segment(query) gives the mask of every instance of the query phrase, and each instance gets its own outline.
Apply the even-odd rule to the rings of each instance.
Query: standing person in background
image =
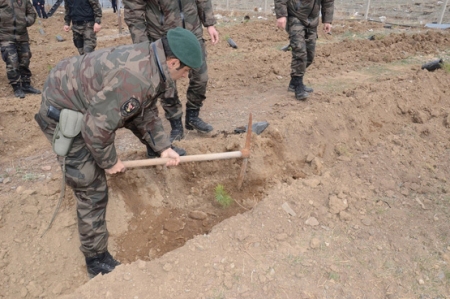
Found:
[[[205,43],[203,37],[203,26],[206,27],[211,39],[212,44],[215,45],[219,40],[219,34],[215,28],[216,20],[213,13],[211,0],[161,0],[157,1],[143,0],[124,0],[124,19],[129,28],[133,43],[138,43],[149,40],[154,41],[160,38],[171,28],[180,27],[187,29],[193,32],[201,44],[203,56],[203,63],[200,68],[191,70],[189,76],[189,86],[187,90],[187,97],[185,123],[186,130],[196,130],[202,133],[210,133],[214,128],[209,124],[203,121],[199,116],[200,110],[206,97],[206,89],[208,78]],[[161,104],[165,111],[165,116],[170,122],[171,126],[170,141],[179,140],[184,138],[184,133],[182,119],[182,106],[176,91],[175,94],[161,98]],[[148,157],[155,157],[156,155],[148,150]]]
[[[15,97],[25,98],[25,93],[40,94],[40,91],[31,86],[31,78],[32,74],[29,68],[30,60],[32,56],[30,48],[29,39],[27,28],[35,23],[36,17],[36,12],[33,7],[31,2],[27,0],[20,1],[16,0],[0,0],[0,41],[1,55],[3,60],[6,64],[6,72],[9,83],[13,88]]]
[[[80,55],[94,51],[97,44],[96,32],[97,34],[101,29],[101,25],[102,11],[98,0],[65,0],[65,16],[64,18],[65,24],[63,28],[67,33],[70,29],[70,25],[72,22],[73,40],[74,44]]]
[[[111,0],[112,8],[113,8],[113,12],[116,13],[117,9],[117,1],[115,0]]]
[[[286,29],[289,35],[290,43],[292,50],[291,73],[291,79],[289,84],[288,91],[294,91],[297,100],[306,100],[309,94],[313,92],[313,89],[304,85],[303,80],[307,67],[312,64],[315,54],[315,50],[316,40],[318,36],[317,31],[320,13],[322,14],[323,32],[326,34],[330,33],[334,10],[334,0],[274,0],[277,23],[277,27],[281,29]]]
[[[47,19],[48,17],[46,12],[45,11],[45,0],[33,0],[33,5],[35,8],[37,12],[39,18],[42,18]]]

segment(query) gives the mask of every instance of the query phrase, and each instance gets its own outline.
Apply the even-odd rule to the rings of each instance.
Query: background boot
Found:
[[[13,88],[15,97],[21,98],[25,98],[25,94],[20,85],[21,84],[13,84],[12,86]]]
[[[108,251],[104,252],[104,253],[91,257],[84,259],[86,260],[87,270],[90,278],[92,278],[101,273],[102,275],[105,274],[109,273],[113,270],[114,270],[116,266],[121,265],[119,264],[121,263],[114,259]]]
[[[297,81],[293,78],[298,78],[296,77],[291,77],[291,78],[288,89],[289,92],[295,92],[296,82]],[[314,88],[308,87],[304,85],[304,88],[306,92],[311,93],[315,90],[312,89]]]
[[[30,94],[41,94],[41,91],[36,89],[30,85],[30,82],[22,82],[22,88],[23,92]]]
[[[309,94],[306,92],[305,87],[303,84],[303,77],[295,77],[299,79],[297,79],[297,84],[295,90],[295,96],[297,100],[306,100]]]
[[[146,145],[147,149],[147,155],[146,153],[147,158],[151,159],[160,157],[160,155],[156,152],[148,145]],[[184,156],[186,155],[186,151],[184,149],[176,147],[172,145],[171,146],[171,147],[174,151],[178,153],[179,156]]]
[[[194,130],[194,129],[202,133],[208,133],[212,131],[213,127],[199,118],[199,109],[187,109],[186,112],[185,124],[185,128],[188,130]]]
[[[178,141],[184,138],[184,131],[181,117],[177,119],[171,119],[169,120],[171,125],[170,140],[171,144],[174,141]]]

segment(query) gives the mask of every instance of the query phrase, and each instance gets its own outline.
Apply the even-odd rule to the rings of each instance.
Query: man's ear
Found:
[[[169,58],[167,61],[168,68],[171,69],[175,69],[179,68],[180,64],[180,63],[179,59],[175,58]]]

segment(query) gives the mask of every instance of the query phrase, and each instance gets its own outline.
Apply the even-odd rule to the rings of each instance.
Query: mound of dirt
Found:
[[[448,219],[450,204],[450,143],[450,73],[442,69],[431,72],[420,69],[423,63],[437,58],[450,59],[450,31],[427,30],[401,27],[384,28],[382,24],[353,21],[336,21],[332,35],[319,34],[316,58],[304,79],[315,90],[305,102],[296,101],[294,95],[288,92],[291,53],[280,50],[289,43],[287,34],[275,28],[275,19],[252,16],[248,22],[235,17],[223,18],[217,27],[221,36],[220,44],[207,47],[210,81],[201,117],[215,126],[210,136],[191,132],[175,145],[185,148],[189,155],[238,151],[245,145],[245,133],[239,135],[233,130],[247,124],[250,112],[254,122],[267,121],[270,126],[260,134],[251,135],[251,152],[242,189],[236,187],[243,160],[236,159],[186,163],[174,168],[152,167],[130,169],[124,174],[108,178],[110,191],[107,219],[110,236],[109,249],[122,264],[109,274],[89,280],[79,245],[74,198],[69,189],[51,229],[42,237],[59,199],[61,172],[50,146],[33,119],[40,103],[40,96],[29,95],[24,99],[15,99],[7,81],[4,63],[0,70],[1,109],[0,124],[0,298],[364,298],[450,298],[450,225]],[[58,14],[30,28],[32,57],[33,84],[41,89],[49,71],[59,60],[77,54],[70,34],[62,30],[63,16]],[[106,10],[97,48],[132,43],[126,29],[119,35],[117,16]],[[129,131],[122,130],[117,133],[116,146],[123,160],[145,159],[145,148]],[[225,208],[217,201],[220,185],[234,202]],[[238,49],[231,48],[226,41],[229,36],[237,43]],[[180,95],[185,94],[187,81],[179,85]],[[59,43],[56,35],[66,40]]]

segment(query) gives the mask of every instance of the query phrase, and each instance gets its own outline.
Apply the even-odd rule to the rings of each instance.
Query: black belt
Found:
[[[79,26],[86,25],[84,24],[91,22],[95,22],[93,21],[72,21],[73,24]]]

